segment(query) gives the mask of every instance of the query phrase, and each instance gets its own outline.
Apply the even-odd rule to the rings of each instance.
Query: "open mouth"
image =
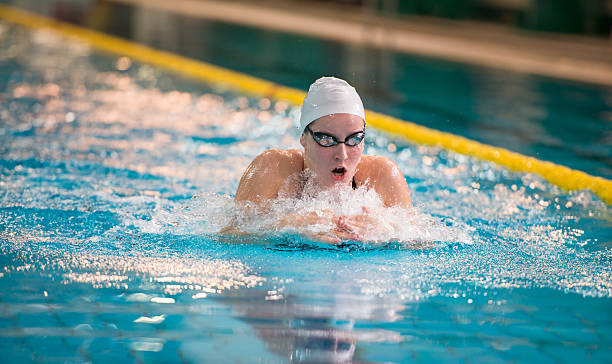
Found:
[[[332,170],[332,172],[333,176],[339,178],[343,177],[346,172],[346,169],[343,167],[339,167]]]

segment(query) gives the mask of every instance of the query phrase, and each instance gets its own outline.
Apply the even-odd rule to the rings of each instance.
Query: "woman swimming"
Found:
[[[398,166],[387,157],[363,155],[365,132],[365,115],[362,102],[356,90],[344,80],[332,77],[324,77],[317,80],[311,85],[302,105],[300,121],[300,142],[304,150],[282,150],[274,149],[263,152],[254,159],[241,178],[235,197],[236,203],[246,203],[264,211],[271,202],[279,198],[301,198],[308,183],[311,192],[347,187],[355,189],[364,186],[377,192],[385,207],[398,206],[406,208],[411,206],[410,192],[405,179]],[[323,219],[334,224],[332,231],[310,237],[324,242],[338,243],[344,240],[362,240],[364,227],[375,220],[364,206],[362,214],[350,216],[335,216],[331,213],[316,213],[297,216],[286,216],[279,221],[279,226],[292,226],[298,228],[317,223]]]

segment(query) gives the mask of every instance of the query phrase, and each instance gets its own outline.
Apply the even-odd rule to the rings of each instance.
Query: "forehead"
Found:
[[[310,128],[315,131],[325,132],[333,134],[348,134],[357,132],[363,130],[364,121],[361,117],[351,114],[332,114],[330,115],[322,116],[310,124]]]

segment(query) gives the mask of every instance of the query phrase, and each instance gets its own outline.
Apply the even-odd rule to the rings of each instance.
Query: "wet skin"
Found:
[[[411,207],[410,193],[405,178],[395,163],[386,157],[363,155],[364,141],[353,147],[340,143],[330,147],[321,147],[314,139],[307,130],[299,139],[305,151],[295,150],[268,150],[257,156],[242,176],[235,198],[236,203],[251,202],[264,211],[267,203],[279,197],[281,193],[286,197],[297,197],[301,195],[298,177],[304,169],[313,172],[314,183],[320,191],[340,185],[352,186],[353,177],[357,186],[365,186],[369,189],[373,188],[380,197],[384,205],[388,207],[392,206]],[[312,132],[322,132],[333,136],[339,141],[345,141],[348,136],[364,129],[364,121],[360,117],[350,114],[332,114],[318,119],[309,125]],[[363,215],[353,216],[325,216],[337,225],[337,229],[325,237],[317,236],[319,240],[330,242],[339,242],[346,239],[359,240],[362,233],[361,229],[368,221],[375,220],[364,206]],[[321,218],[319,213],[311,216],[292,217],[280,222],[281,225],[304,226],[315,222],[313,218]]]
[[[363,153],[364,145],[363,141],[355,146],[348,146],[344,143],[340,143],[330,147],[323,147],[318,144],[312,136],[310,132],[306,131],[300,138],[300,142],[304,149],[303,159],[305,169],[309,169],[314,172],[318,186],[324,189],[340,184],[351,185],[354,176]],[[334,136],[338,141],[346,141],[347,137],[353,134],[364,130],[364,121],[358,116],[350,114],[332,114],[318,119],[309,125],[309,129],[315,132],[319,132]]]

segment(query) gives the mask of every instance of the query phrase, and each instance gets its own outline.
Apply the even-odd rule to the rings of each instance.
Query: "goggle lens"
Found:
[[[365,132],[361,131],[354,133],[350,135],[343,141],[339,141],[335,136],[328,134],[320,132],[313,132],[308,125],[307,129],[317,144],[323,147],[330,147],[342,143],[350,147],[355,147],[361,143],[365,136]]]

